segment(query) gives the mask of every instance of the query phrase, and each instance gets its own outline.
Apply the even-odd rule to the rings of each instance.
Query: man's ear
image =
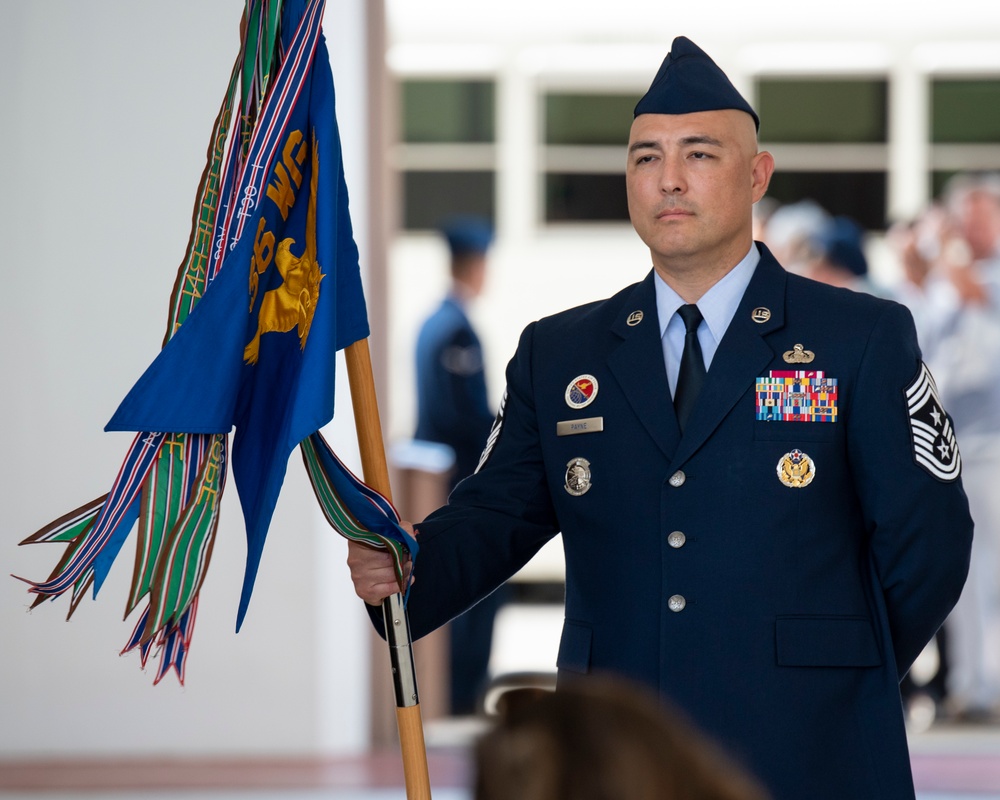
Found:
[[[775,165],[773,156],[767,151],[760,151],[753,157],[752,164],[752,179],[753,201],[755,203],[765,195],[772,175],[774,171]]]

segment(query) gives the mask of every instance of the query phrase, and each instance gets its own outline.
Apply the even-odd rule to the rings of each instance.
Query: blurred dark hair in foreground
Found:
[[[476,744],[475,800],[697,800],[767,800],[768,795],[719,748],[656,695],[618,679],[593,677],[560,687],[556,692],[534,689],[519,689],[506,693],[498,704],[499,720]]]

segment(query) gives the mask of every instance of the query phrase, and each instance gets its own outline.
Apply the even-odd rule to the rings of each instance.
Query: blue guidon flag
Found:
[[[961,475],[961,457],[951,421],[941,404],[933,377],[925,364],[921,364],[920,370],[915,380],[905,391],[909,415],[915,462],[935,478],[944,482],[952,482]]]
[[[138,432],[111,491],[37,532],[23,543],[62,542],[68,548],[47,582],[28,582],[40,602],[73,589],[70,615],[90,584],[96,593],[132,528],[138,523],[138,552],[126,615],[147,601],[125,650],[138,649],[144,663],[154,648],[162,656],[157,682],[173,667],[181,681],[200,590],[213,548],[221,496],[230,462],[245,517],[248,553],[236,629],[245,617],[270,522],[292,450],[301,443],[309,476],[328,521],[343,535],[392,550],[400,579],[406,554],[416,556],[416,543],[401,527],[389,501],[361,484],[336,458],[317,431],[333,417],[336,351],[369,336],[357,248],[353,238],[328,55],[321,31],[325,0],[248,0],[241,27],[242,47],[212,136],[208,162],[196,199],[193,229],[174,289],[164,347],[122,402],[105,429]],[[238,82],[242,92],[235,124],[231,127]],[[231,457],[227,436],[235,428]]]

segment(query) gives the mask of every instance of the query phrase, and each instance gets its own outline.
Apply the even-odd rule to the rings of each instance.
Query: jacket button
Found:
[[[671,611],[676,612],[682,611],[686,605],[686,600],[682,595],[676,594],[670,597],[668,601],[668,606]]]
[[[686,542],[686,535],[680,531],[673,531],[667,536],[667,541],[670,546],[675,549],[683,547]]]
[[[683,485],[686,479],[686,475],[682,470],[678,470],[672,475],[670,477],[668,481],[671,486],[675,487],[679,487]]]

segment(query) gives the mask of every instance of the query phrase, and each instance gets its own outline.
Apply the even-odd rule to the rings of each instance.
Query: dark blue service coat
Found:
[[[474,603],[519,569],[544,542],[561,530],[566,558],[566,616],[558,657],[559,675],[609,671],[643,682],[669,697],[764,781],[778,800],[901,800],[914,797],[898,683],[960,595],[968,566],[972,525],[949,439],[948,420],[920,377],[922,365],[911,317],[899,304],[788,275],[761,245],[762,258],[708,372],[701,396],[682,437],[674,415],[662,356],[652,275],[608,299],[529,324],[507,369],[508,394],[485,467],[457,487],[448,504],[419,525],[421,549],[408,610],[414,637],[423,635]],[[757,420],[756,378],[796,369],[815,370],[839,381],[836,422]],[[598,389],[585,407],[571,408],[567,389],[582,376],[593,378]],[[790,487],[788,455],[804,453],[813,480]],[[590,432],[559,436],[557,423],[584,420]],[[797,344],[815,355],[810,364],[785,363]],[[923,386],[925,405],[912,411],[905,390]],[[932,431],[930,441],[918,442],[917,429]],[[930,420],[922,428],[910,419],[920,414]]]

